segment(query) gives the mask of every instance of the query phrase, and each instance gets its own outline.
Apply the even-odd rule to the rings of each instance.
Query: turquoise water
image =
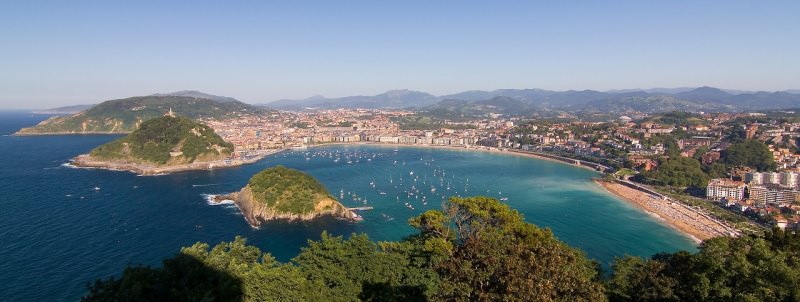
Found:
[[[339,235],[367,232],[373,240],[397,240],[414,231],[406,223],[407,219],[426,210],[439,208],[444,196],[486,195],[506,199],[509,205],[524,214],[527,221],[552,230],[556,236],[605,264],[624,254],[647,256],[659,252],[694,248],[692,241],[643,212],[613,197],[591,181],[596,173],[562,164],[510,155],[446,149],[381,146],[332,146],[280,153],[248,166],[222,170],[192,172],[142,178],[129,173],[64,167],[67,160],[119,136],[56,136],[24,137],[2,136],[0,140],[0,153],[6,158],[0,169],[0,247],[0,296],[5,300],[25,300],[72,301],[79,298],[89,281],[119,273],[127,263],[159,264],[160,260],[197,241],[216,243],[239,235],[284,261],[290,259],[310,239],[317,239],[323,230]],[[350,206],[373,206],[373,210],[363,212],[364,222],[353,223],[327,218],[302,223],[270,222],[257,229],[250,228],[233,205],[209,205],[205,195],[237,191],[255,173],[274,164],[303,170],[315,176],[337,197],[344,191],[343,204]],[[0,114],[0,133],[8,134],[23,126],[34,124],[46,117],[6,112]]]

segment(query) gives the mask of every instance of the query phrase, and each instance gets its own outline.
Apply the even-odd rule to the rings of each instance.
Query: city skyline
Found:
[[[0,14],[0,31],[7,44],[1,51],[0,109],[32,109],[101,102],[105,100],[183,90],[196,90],[233,97],[248,103],[264,103],[280,99],[301,99],[316,95],[332,97],[379,94],[392,89],[406,89],[444,95],[469,90],[490,90],[508,88],[535,88],[551,90],[606,90],[664,87],[696,87],[705,86],[748,91],[780,91],[800,88],[800,61],[795,53],[800,41],[796,36],[800,23],[794,16],[800,5],[790,1],[755,4],[747,2],[695,2],[645,3],[616,1],[602,4],[530,3],[508,3],[492,5],[469,2],[378,4],[364,2],[283,4],[243,3],[221,5],[206,2],[114,4],[98,2],[4,4]]]

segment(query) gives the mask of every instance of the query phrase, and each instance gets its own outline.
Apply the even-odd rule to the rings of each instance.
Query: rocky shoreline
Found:
[[[345,207],[337,201],[332,199],[323,200],[319,202],[314,210],[307,213],[287,213],[279,212],[274,209],[255,201],[253,194],[249,187],[245,187],[241,191],[223,195],[217,195],[212,197],[211,202],[218,203],[229,200],[233,201],[240,210],[248,223],[253,227],[259,227],[261,223],[273,220],[306,221],[314,219],[323,216],[330,216],[351,221],[359,221],[361,217]]]
[[[108,160],[95,158],[87,154],[79,155],[71,160],[71,164],[77,167],[86,168],[94,168],[118,171],[128,171],[143,176],[161,175],[165,174],[188,171],[209,170],[241,166],[245,164],[253,163],[267,156],[283,151],[279,149],[261,153],[251,158],[245,159],[230,159],[210,161],[200,161],[187,164],[173,165],[165,166],[121,160]]]

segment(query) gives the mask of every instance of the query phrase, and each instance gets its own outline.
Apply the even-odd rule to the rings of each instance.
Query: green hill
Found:
[[[282,166],[277,166],[262,171],[251,178],[248,185],[257,201],[268,206],[276,208],[278,211],[298,214],[313,211],[318,200],[334,198],[321,183],[308,174],[297,170],[286,168]]]
[[[125,137],[100,146],[90,152],[90,156],[95,159],[108,160],[119,160],[150,163],[161,165],[170,165],[191,163],[197,160],[207,161],[221,159],[231,154],[233,150],[233,145],[225,141],[208,126],[183,117],[162,116],[164,117],[147,120],[142,123],[139,128]]]
[[[323,185],[310,175],[300,171],[280,166],[276,166],[262,171],[252,177],[244,188],[239,192],[220,197],[220,200],[229,199],[235,201],[250,224],[256,226],[260,225],[261,221],[277,219],[302,220],[309,220],[322,215],[330,215],[349,219],[353,219],[357,217],[334,198]]]
[[[133,97],[124,99],[105,101],[85,111],[69,116],[53,117],[33,127],[21,129],[17,134],[22,135],[49,134],[119,133],[127,133],[136,129],[142,122],[162,116],[171,109],[178,115],[193,119],[206,118],[222,118],[235,115],[242,112],[251,112],[263,110],[238,101],[228,101],[222,102],[204,98],[164,95],[166,96],[155,96]]]

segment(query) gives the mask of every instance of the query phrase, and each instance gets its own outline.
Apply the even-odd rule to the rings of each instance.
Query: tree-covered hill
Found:
[[[321,183],[310,175],[301,171],[280,166],[276,166],[262,171],[253,176],[248,183],[248,187],[252,190],[255,201],[275,209],[281,212],[300,214],[313,211],[319,200],[324,199],[335,199]]]
[[[245,112],[255,112],[265,110],[237,101],[228,101],[222,102],[204,98],[166,95],[164,96],[155,96],[133,97],[124,99],[105,101],[85,111],[69,116],[53,117],[33,127],[22,129],[17,133],[23,135],[56,133],[61,134],[101,133],[127,133],[136,129],[142,122],[162,116],[171,109],[175,114],[193,119],[206,118],[221,118]]]
[[[183,164],[193,162],[198,159],[209,160],[220,159],[230,155],[233,151],[234,146],[221,138],[208,126],[183,117],[164,116],[159,118],[151,119],[144,122],[134,131],[125,137],[100,146],[91,151],[90,155],[96,159],[119,160],[152,163],[160,165],[171,164]]]
[[[223,196],[217,196],[214,200],[233,200],[245,218],[252,226],[257,227],[264,221],[279,219],[296,220],[310,220],[322,216],[328,215],[349,220],[357,220],[361,218],[346,208],[329,193],[325,187],[310,175],[300,171],[280,166],[276,166],[264,170],[258,173],[251,178],[246,186],[239,191]]]

